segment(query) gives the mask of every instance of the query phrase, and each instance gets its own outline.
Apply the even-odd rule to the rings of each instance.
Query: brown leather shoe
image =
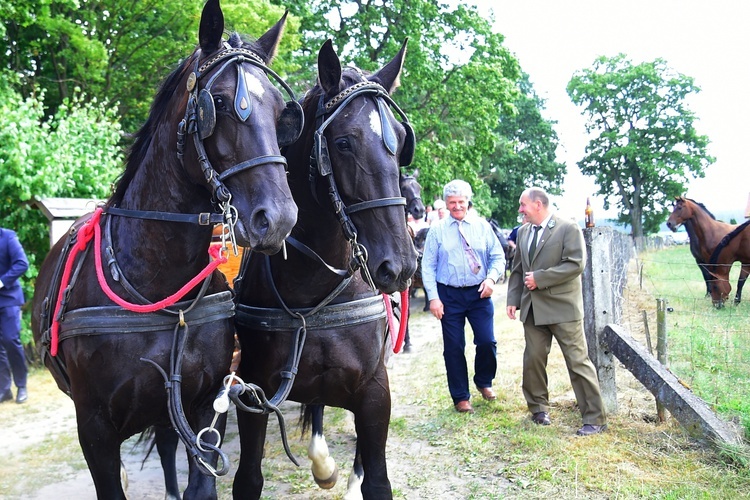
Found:
[[[584,424],[576,433],[577,435],[582,436],[588,436],[596,434],[603,432],[607,429],[607,425],[602,425]]]
[[[468,400],[464,400],[466,401],[460,401],[454,405],[456,410],[457,411],[461,413],[474,413],[474,410],[471,404]]]
[[[532,420],[535,424],[540,425],[551,425],[551,420],[549,416],[548,412],[541,411],[543,412],[537,412],[532,415]]]
[[[477,387],[477,389],[481,394],[484,400],[491,401],[498,399],[491,387],[487,387],[481,388],[482,387]]]

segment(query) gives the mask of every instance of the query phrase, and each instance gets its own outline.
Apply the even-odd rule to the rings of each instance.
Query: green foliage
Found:
[[[594,176],[599,186],[599,194],[606,196],[605,209],[609,209],[610,197],[618,199],[620,210],[617,221],[631,224],[634,236],[639,237],[659,231],[658,227],[667,217],[672,199],[683,193],[690,178],[703,177],[705,168],[715,160],[707,154],[708,137],[698,134],[694,127],[696,118],[685,102],[688,95],[699,91],[692,78],[675,72],[661,59],[635,65],[621,54],[611,58],[601,57],[596,60],[592,68],[578,71],[569,82],[567,91],[573,103],[583,107],[583,114],[587,119],[586,131],[593,136],[586,150],[587,154],[578,164],[584,174]]]
[[[123,159],[119,144],[121,131],[112,109],[106,102],[100,104],[94,100],[87,102],[77,97],[65,100],[53,116],[45,116],[43,99],[24,98],[6,85],[0,85],[0,169],[4,173],[0,178],[0,225],[16,231],[29,259],[30,267],[25,276],[24,282],[27,299],[32,296],[33,285],[39,266],[49,250],[49,222],[33,204],[35,199],[49,197],[103,198],[108,195],[111,183],[120,171]]]
[[[428,202],[441,194],[443,185],[454,178],[462,178],[474,186],[476,206],[490,208],[495,206],[491,190],[482,180],[479,169],[485,158],[493,154],[500,139],[497,128],[500,117],[514,112],[512,102],[518,95],[516,82],[520,74],[518,62],[503,45],[503,36],[492,32],[490,20],[484,18],[470,5],[449,6],[433,0],[396,0],[384,3],[325,0],[311,4],[303,0],[280,2],[301,18],[301,28],[305,43],[300,55],[300,66],[307,69],[308,82],[314,82],[314,61],[325,38],[331,38],[343,61],[369,71],[377,70],[395,55],[404,41],[408,39],[407,54],[400,87],[393,97],[407,114],[416,132],[417,146],[413,167],[419,168],[424,200]]]
[[[485,182],[491,189],[492,204],[491,208],[492,216],[504,227],[512,227],[516,225],[518,216],[518,199],[523,189],[531,185],[542,187],[552,194],[560,194],[560,189],[566,170],[565,165],[556,161],[556,151],[558,144],[558,137],[553,128],[554,122],[542,117],[541,112],[544,108],[544,101],[536,95],[526,73],[519,82],[520,95],[512,102],[517,112],[501,117],[498,129],[500,140],[497,144],[494,152],[483,161],[482,176]]]

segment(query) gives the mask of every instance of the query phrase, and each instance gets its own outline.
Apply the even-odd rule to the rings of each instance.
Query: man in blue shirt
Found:
[[[26,381],[27,377],[27,369],[24,350],[20,340],[21,316],[21,307],[24,302],[23,292],[18,279],[28,269],[28,260],[14,231],[6,229],[0,227],[0,403],[14,399],[11,387],[11,373],[18,389],[16,403],[24,403],[27,399]]]
[[[494,286],[504,270],[505,262],[502,247],[488,222],[483,218],[467,213],[472,191],[468,183],[461,180],[453,180],[445,186],[443,192],[449,216],[433,224],[427,236],[422,263],[422,278],[432,314],[441,321],[444,346],[444,354],[449,389],[456,411],[473,414],[473,408],[470,402],[467,361],[464,354],[466,342],[464,329],[467,318],[473,331],[476,349],[473,382],[485,400],[495,400],[496,396],[491,387],[497,370],[496,345],[494,334],[494,308],[491,298]]]

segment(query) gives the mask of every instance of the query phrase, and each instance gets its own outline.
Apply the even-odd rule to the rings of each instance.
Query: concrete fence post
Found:
[[[616,322],[616,307],[612,280],[614,265],[612,248],[613,236],[613,229],[609,227],[584,228],[583,233],[587,251],[587,260],[583,275],[584,327],[590,357],[596,369],[604,402],[609,413],[616,413],[618,408],[614,356],[601,341],[603,331],[608,324]]]

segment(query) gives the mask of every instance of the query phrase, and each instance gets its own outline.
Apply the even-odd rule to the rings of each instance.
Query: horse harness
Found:
[[[353,262],[351,266],[353,272],[362,267],[368,285],[375,289],[373,281],[366,266],[367,258],[366,248],[357,242],[357,229],[350,217],[353,213],[365,210],[393,206],[406,206],[406,199],[400,196],[383,198],[356,203],[348,206],[342,200],[335,180],[326,138],[323,133],[331,123],[346,107],[354,99],[361,96],[371,96],[377,104],[381,125],[383,141],[388,151],[393,155],[397,153],[398,141],[388,117],[388,105],[395,110],[402,119],[402,124],[406,131],[406,138],[399,159],[399,166],[408,166],[413,159],[415,143],[414,133],[406,115],[391,98],[382,86],[374,82],[362,81],[347,88],[326,103],[324,94],[320,97],[316,117],[316,129],[314,133],[314,143],[310,160],[309,179],[313,196],[317,200],[317,180],[322,177],[328,184],[328,193],[335,213],[339,220],[345,237],[352,248]]]
[[[383,297],[379,294],[375,296],[339,304],[329,305],[350,283],[356,271],[362,269],[369,287],[376,289],[367,267],[367,252],[365,247],[357,242],[357,230],[349,215],[360,211],[385,207],[407,205],[404,197],[389,197],[366,201],[347,206],[343,201],[334,178],[332,165],[324,132],[336,116],[354,99],[360,96],[371,96],[377,103],[380,118],[384,144],[390,153],[395,155],[398,147],[397,138],[388,118],[388,104],[400,115],[407,134],[399,159],[399,164],[404,167],[411,163],[414,151],[414,134],[406,115],[394,102],[382,86],[374,82],[362,81],[349,87],[327,102],[321,95],[316,115],[317,127],[314,134],[314,145],[311,153],[309,177],[313,197],[317,200],[316,182],[320,176],[327,181],[329,197],[346,239],[352,249],[352,261],[346,270],[334,268],[308,246],[291,236],[286,241],[294,248],[332,273],[342,278],[341,282],[322,300],[313,308],[289,308],[278,291],[273,279],[269,256],[264,256],[265,273],[271,288],[281,308],[264,308],[237,303],[235,313],[235,322],[244,327],[264,331],[293,331],[294,335],[286,367],[281,373],[282,382],[268,405],[274,408],[285,401],[291,391],[297,371],[308,330],[323,330],[372,322],[386,318],[386,308]],[[234,282],[234,290],[240,290],[253,255],[253,251],[245,251],[239,272]],[[243,404],[238,395],[240,388],[230,397],[239,407]],[[287,451],[288,456],[296,463],[294,457]]]
[[[184,160],[185,134],[191,134],[201,168],[207,183],[211,187],[213,201],[223,216],[230,239],[237,249],[234,230],[237,219],[237,211],[231,204],[231,193],[224,183],[229,177],[258,166],[274,163],[280,163],[287,167],[286,157],[279,155],[265,155],[241,162],[218,174],[208,159],[203,140],[213,135],[216,123],[216,111],[211,88],[218,77],[233,62],[237,67],[237,82],[233,109],[237,118],[244,123],[252,113],[252,103],[243,64],[246,63],[259,68],[281,85],[290,98],[277,122],[277,142],[282,146],[293,143],[301,134],[304,124],[304,114],[289,85],[276,73],[264,64],[260,56],[248,49],[231,47],[225,42],[222,50],[199,65],[200,58],[196,57],[194,69],[188,77],[186,86],[189,96],[184,118],[180,122],[177,135],[177,154],[182,164]],[[198,84],[209,72],[221,63],[219,69],[209,79],[204,88],[198,90]],[[119,208],[119,215],[127,215]]]
[[[56,319],[61,324],[61,339],[83,336],[160,331],[174,325],[169,375],[153,360],[140,358],[155,367],[165,380],[171,422],[201,472],[206,475],[220,476],[228,472],[230,461],[220,449],[220,435],[212,425],[195,435],[185,417],[181,396],[181,365],[188,334],[188,324],[200,325],[234,317],[233,293],[228,291],[205,296],[212,275],[206,277],[195,299],[174,304],[176,310],[164,308],[149,314],[135,313],[116,306],[103,306],[83,308],[67,312],[67,302],[78,277],[90,245],[86,246],[83,255],[78,258],[70,280],[66,285],[58,317],[53,319],[55,300],[60,290],[64,266],[72,250],[78,243],[78,231],[87,220],[83,219],[72,226],[66,237],[65,246],[57,263],[49,291],[42,304],[41,326],[45,356],[49,354],[51,325]],[[219,75],[232,63],[236,64],[238,74],[234,110],[241,123],[253,112],[242,65],[248,63],[261,69],[281,84],[290,97],[278,121],[277,139],[282,146],[294,142],[301,133],[304,121],[302,110],[290,87],[253,52],[243,48],[233,48],[225,43],[225,48],[200,65],[196,57],[195,70],[188,76],[187,89],[190,94],[185,115],[178,128],[177,152],[180,162],[184,165],[185,134],[193,135],[195,148],[204,177],[212,192],[212,201],[220,213],[188,214],[125,209],[112,206],[104,208],[104,215],[203,225],[222,224],[222,251],[226,251],[227,235],[237,249],[234,231],[238,211],[231,204],[232,194],[223,182],[231,176],[257,166],[274,163],[288,164],[281,155],[265,155],[242,162],[218,174],[208,159],[203,140],[213,134],[216,120],[211,86]],[[110,233],[111,217],[107,217],[105,233],[107,262],[112,278],[120,283],[130,295],[143,304],[150,304],[126,279],[116,260]],[[64,361],[51,355],[51,367],[67,385],[67,392],[70,396],[70,381]],[[213,451],[219,455],[223,467],[217,471],[203,457],[202,452]],[[199,93],[197,83],[219,63],[224,63]],[[216,435],[216,444],[207,443],[200,438],[206,430]],[[106,325],[104,319],[114,320],[111,325]]]

